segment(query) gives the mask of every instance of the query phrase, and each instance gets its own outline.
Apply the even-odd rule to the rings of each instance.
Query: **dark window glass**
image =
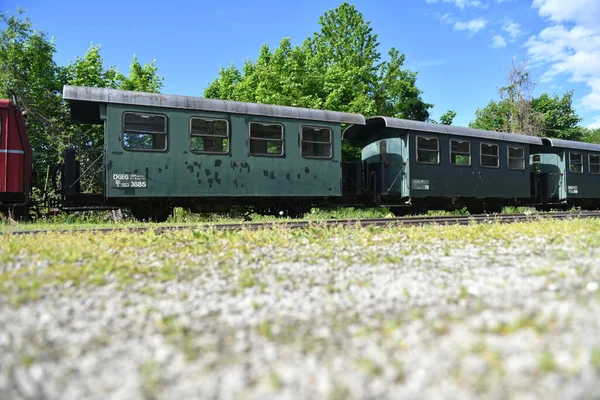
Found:
[[[590,154],[589,157],[589,170],[590,174],[600,174],[600,155],[594,155]]]
[[[470,143],[469,141],[451,140],[451,164],[455,165],[468,166],[471,164],[471,158]]]
[[[580,153],[574,153],[570,152],[569,155],[569,171],[573,173],[583,173],[583,161],[582,154]]]
[[[303,126],[301,130],[302,156],[308,158],[332,158],[332,134],[330,129],[328,128],[311,127]]]
[[[525,168],[525,155],[524,157],[525,152],[523,147],[518,147],[508,146],[508,165],[509,169],[513,169],[524,170]]]
[[[252,122],[250,125],[250,154],[257,155],[279,156],[283,155],[283,126],[278,124],[269,124]]]
[[[499,149],[498,145],[494,144],[481,144],[480,148],[481,150],[481,166],[491,168],[499,168]]]
[[[219,119],[209,119],[194,117],[190,121],[190,149],[192,152],[207,153],[218,153],[222,154],[229,152],[229,140],[228,121]]]
[[[417,162],[422,163],[439,164],[439,142],[437,138],[433,138],[420,136],[417,136]]]
[[[164,151],[167,147],[167,121],[166,117],[162,115],[138,113],[129,113],[124,113],[123,120],[123,148],[130,150],[147,150]]]

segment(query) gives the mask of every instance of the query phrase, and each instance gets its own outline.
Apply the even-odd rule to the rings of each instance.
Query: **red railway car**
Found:
[[[32,153],[23,116],[20,110],[7,100],[0,100],[0,211],[6,211],[12,208],[29,205],[32,180]]]

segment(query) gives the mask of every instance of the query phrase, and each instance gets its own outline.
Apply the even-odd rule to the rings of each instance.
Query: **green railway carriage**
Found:
[[[530,158],[530,162],[535,175],[539,196],[549,206],[553,204],[565,204],[569,206],[579,206],[585,208],[600,207],[600,145],[587,143],[547,138],[542,138],[543,146],[532,146]]]
[[[100,124],[104,126],[104,149],[101,162],[104,168],[103,203],[109,205],[131,205],[135,216],[164,220],[173,206],[184,206],[198,212],[224,210],[237,206],[249,206],[264,212],[295,214],[306,211],[312,203],[341,196],[341,124],[365,124],[364,117],[356,114],[181,96],[133,92],[108,89],[65,86],[62,96],[70,102],[72,120],[76,123]],[[65,186],[70,189],[80,178],[74,155],[70,152],[65,158]],[[82,194],[76,189],[67,192],[73,203],[82,203]]]
[[[365,187],[367,191],[377,193],[379,203],[392,205],[396,213],[411,211],[421,212],[429,208],[455,209],[467,206],[471,212],[498,211],[505,205],[531,203],[531,196],[535,191],[530,176],[529,154],[531,146],[543,146],[542,139],[535,137],[495,132],[383,117],[368,118],[366,125],[353,125],[344,132],[344,139],[361,143]]]

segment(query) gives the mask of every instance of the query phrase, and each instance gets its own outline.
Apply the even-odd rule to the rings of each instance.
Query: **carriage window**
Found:
[[[165,151],[167,148],[167,119],[165,115],[127,112],[123,114],[123,147],[128,150],[151,151]]]
[[[592,174],[600,174],[600,155],[595,154],[591,154],[588,156],[589,166],[589,173]]]
[[[508,146],[508,165],[509,169],[525,170],[525,157],[524,148],[520,147]]]
[[[583,163],[582,154],[580,153],[576,153],[570,152],[569,155],[569,171],[573,173],[583,173]]]
[[[332,157],[332,134],[330,129],[326,128],[303,126],[301,129],[301,136],[302,156],[306,158],[321,158],[328,159]]]
[[[256,155],[279,156],[283,156],[283,126],[278,124],[274,124],[251,122],[250,125],[250,154]]]
[[[207,153],[226,154],[229,150],[229,138],[228,121],[221,119],[211,119],[192,117],[190,120],[190,150],[195,153]]]
[[[537,154],[539,155],[533,155],[532,159],[533,167],[534,172],[541,172],[541,155]]]
[[[452,165],[467,166],[471,166],[471,150],[469,141],[450,140],[451,146],[451,155],[450,159]]]
[[[439,162],[439,142],[437,138],[420,136],[417,136],[417,162],[421,163],[438,164]]]
[[[481,166],[491,168],[499,168],[499,146],[495,144],[480,144],[481,154]]]

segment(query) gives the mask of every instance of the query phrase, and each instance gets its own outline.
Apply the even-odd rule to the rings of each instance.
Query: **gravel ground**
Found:
[[[159,265],[170,259],[194,268],[195,274],[162,281],[155,276],[140,274],[127,286],[113,279],[102,285],[63,283],[44,287],[40,298],[13,305],[0,293],[0,398],[100,399],[185,398],[312,399],[377,398],[430,399],[513,398],[580,399],[600,398],[600,248],[587,244],[588,235],[598,235],[598,231],[582,232],[568,240],[556,240],[557,233],[530,236],[514,234],[509,242],[494,239],[483,241],[433,239],[419,246],[369,229],[369,247],[335,232],[319,241],[297,236],[286,247],[265,243],[246,254],[232,250],[226,266],[211,255],[190,255],[184,259],[167,249],[159,254],[140,248],[137,263]],[[22,256],[1,261],[2,271],[49,268],[55,260]]]

